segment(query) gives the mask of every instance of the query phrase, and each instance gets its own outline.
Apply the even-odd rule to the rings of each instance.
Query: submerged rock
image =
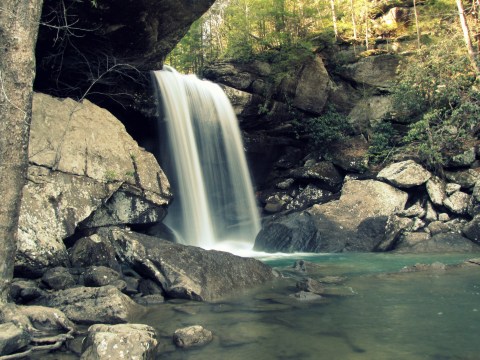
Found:
[[[443,253],[458,252],[463,253],[480,252],[480,246],[474,243],[473,242],[457,233],[441,233],[431,237],[419,238],[414,241],[410,241],[400,248],[396,250],[397,252],[418,253]]]
[[[83,343],[81,360],[103,360],[134,359],[151,360],[155,359],[156,348],[158,343],[155,329],[147,325],[139,324],[131,324],[109,325],[97,324],[89,327],[88,334]]]
[[[117,255],[134,269],[159,283],[168,297],[190,299],[202,301],[212,301],[223,297],[235,291],[258,285],[276,278],[273,270],[268,266],[255,259],[239,257],[225,252],[204,250],[200,248],[171,243],[160,239],[116,228],[111,228],[106,236],[110,237],[116,248]]]
[[[182,348],[189,348],[194,347],[203,346],[207,344],[213,340],[213,334],[210,330],[206,329],[199,325],[191,326],[175,330],[173,337],[173,341],[176,346]]]

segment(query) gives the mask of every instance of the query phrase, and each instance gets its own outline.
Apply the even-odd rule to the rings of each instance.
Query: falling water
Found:
[[[193,75],[182,75],[166,65],[164,70],[154,72],[163,106],[164,123],[168,137],[169,153],[171,166],[164,164],[176,189],[176,200],[170,207],[166,223],[177,232],[186,243],[209,249],[222,247],[221,241],[248,241],[253,247],[253,241],[260,228],[260,224],[249,173],[237,120],[229,100],[221,88],[212,82],[201,80]]]

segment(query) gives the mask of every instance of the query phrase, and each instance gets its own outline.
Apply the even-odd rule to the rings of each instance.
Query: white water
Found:
[[[221,88],[212,82],[201,80],[193,75],[183,75],[168,67],[154,73],[162,102],[165,126],[171,159],[173,173],[166,173],[174,184],[175,198],[174,203],[170,206],[166,224],[179,233],[185,243],[202,247],[207,249],[218,248],[226,249],[221,240],[227,240],[231,243],[252,248],[254,239],[260,228],[260,223],[252,185],[237,120],[229,100]],[[235,252],[235,248],[228,247],[229,251]]]

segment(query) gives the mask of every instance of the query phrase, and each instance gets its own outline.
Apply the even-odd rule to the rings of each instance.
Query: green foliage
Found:
[[[383,121],[375,125],[372,129],[372,135],[370,139],[368,153],[368,157],[370,162],[374,164],[380,164],[386,162],[393,155],[395,150],[398,145],[398,133],[389,121]]]
[[[105,180],[108,184],[109,183],[116,181],[118,177],[115,171],[111,170],[106,170],[105,175]]]
[[[304,122],[304,132],[309,136],[313,146],[318,149],[324,149],[334,142],[345,138],[350,133],[352,129],[346,117],[330,107],[322,115],[314,118],[306,119]]]

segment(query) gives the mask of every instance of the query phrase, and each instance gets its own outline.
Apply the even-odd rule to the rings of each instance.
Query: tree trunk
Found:
[[[463,33],[464,39],[472,66],[476,73],[477,77],[480,76],[480,68],[477,62],[477,56],[473,49],[468,26],[465,16],[465,12],[463,7],[462,0],[456,0],[460,21]]]
[[[334,30],[335,40],[338,40],[338,32],[337,21],[335,5],[335,0],[330,0],[330,4],[332,13],[332,18],[333,26]]]
[[[413,0],[414,12],[416,29],[417,39],[417,48],[420,49],[421,45],[420,30],[419,26],[418,13],[416,4],[416,0]]]
[[[12,279],[17,237],[18,220],[23,186],[26,180],[26,174],[28,166],[28,141],[31,118],[32,96],[32,87],[35,74],[35,57],[34,53],[41,11],[43,0],[2,0],[0,7],[0,42],[1,46],[0,59],[0,198],[2,202],[0,209],[0,304],[6,302],[10,280]]]

